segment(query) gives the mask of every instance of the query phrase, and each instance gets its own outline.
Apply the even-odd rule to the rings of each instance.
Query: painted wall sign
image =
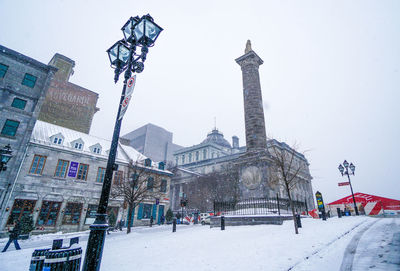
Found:
[[[79,163],[77,162],[72,162],[71,160],[70,167],[68,173],[68,177],[70,177],[75,178],[78,170],[78,167]]]

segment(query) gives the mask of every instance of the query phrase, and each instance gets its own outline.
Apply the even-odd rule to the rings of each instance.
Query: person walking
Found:
[[[18,238],[21,232],[21,228],[20,221],[18,220],[15,225],[13,229],[14,230],[8,231],[10,232],[9,237],[9,239],[6,245],[2,251],[2,252],[6,252],[12,241],[14,243],[16,250],[20,250],[21,249],[18,243]]]
[[[150,219],[150,227],[152,227],[153,223],[154,219],[153,221],[153,216],[151,216]]]

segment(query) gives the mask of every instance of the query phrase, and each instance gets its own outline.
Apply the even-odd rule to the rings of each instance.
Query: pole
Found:
[[[133,50],[134,52],[134,46],[131,46],[129,54],[129,60],[127,69],[125,73],[124,83],[117,114],[112,141],[109,154],[105,176],[102,188],[101,196],[97,212],[95,221],[90,227],[90,233],[87,245],[83,267],[82,271],[99,271],[101,262],[107,228],[109,227],[107,219],[107,211],[109,196],[111,188],[112,178],[113,172],[115,168],[115,161],[122,119],[119,119],[123,100],[125,97],[127,82],[131,75]]]
[[[348,177],[349,182],[351,190],[353,201],[356,215],[358,216],[359,214],[355,199],[353,191],[352,186],[349,175],[348,171],[346,169],[346,174]]]

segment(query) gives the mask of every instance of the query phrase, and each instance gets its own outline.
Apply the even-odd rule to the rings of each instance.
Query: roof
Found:
[[[218,129],[214,128],[207,136],[207,138],[201,143],[214,143],[221,146],[228,148],[231,148],[231,146],[229,142],[225,139],[222,133],[218,131]]]
[[[42,121],[38,120],[35,125],[29,142],[41,145],[51,146],[52,148],[56,148],[78,153],[82,153],[107,159],[108,157],[111,141],[102,138],[87,134],[63,127]],[[122,145],[118,144],[116,161],[122,163],[137,162],[141,165],[147,157],[142,154],[130,146]],[[61,144],[54,144],[51,140],[52,137],[61,134],[64,138]],[[170,174],[170,172],[166,170],[162,170],[158,169],[158,163],[153,161],[151,165],[152,170],[158,171]],[[74,148],[73,143],[78,140],[82,140],[84,143],[81,150]],[[101,146],[101,151],[99,154],[95,153],[90,148],[98,144]]]
[[[368,194],[360,193],[354,193],[354,197],[356,202],[360,203],[365,204],[369,202],[381,202],[384,208],[387,209],[395,209],[400,210],[400,200],[398,200],[377,196]],[[326,204],[329,205],[352,204],[353,204],[353,199],[352,194],[348,196],[340,199],[333,202]]]

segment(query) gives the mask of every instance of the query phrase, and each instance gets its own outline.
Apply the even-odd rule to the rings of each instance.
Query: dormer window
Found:
[[[82,143],[80,143],[76,142],[74,146],[75,149],[83,150],[82,149],[83,146]]]
[[[151,165],[151,160],[152,159],[148,158],[146,159],[145,160],[145,164],[143,164],[147,167],[150,167]]]
[[[62,143],[62,138],[54,137],[53,143],[56,144],[61,145]]]
[[[98,143],[89,147],[90,151],[96,154],[101,154],[102,150],[102,148],[100,144]]]
[[[59,145],[63,145],[64,137],[61,133],[58,133],[50,137],[50,142],[53,144]]]
[[[84,144],[83,140],[80,137],[79,139],[72,141],[71,144],[72,148],[79,150],[83,150]]]

